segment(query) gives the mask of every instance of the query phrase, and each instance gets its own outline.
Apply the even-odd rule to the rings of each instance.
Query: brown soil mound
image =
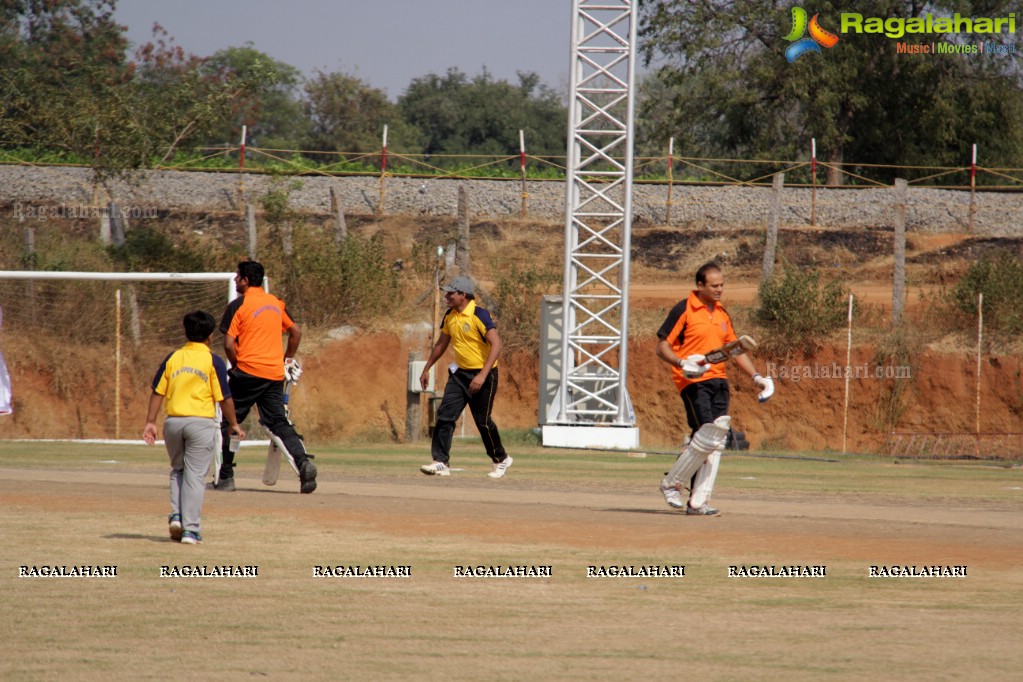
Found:
[[[837,368],[846,366],[844,337],[811,356],[758,355],[757,366],[773,365],[779,392],[769,404],[757,405],[753,386],[743,376],[733,382],[733,415],[755,448],[882,451],[891,431],[973,432],[977,427],[976,360],[965,341],[944,349],[933,346],[916,358],[904,385],[876,375],[872,340],[857,338],[850,365],[863,368],[863,375],[851,378],[846,409],[846,383]],[[630,340],[629,387],[644,447],[675,447],[686,431],[681,405],[665,365],[655,358],[653,333],[668,308],[687,293],[693,270],[710,257],[721,261],[729,278],[725,296],[731,306],[749,305],[755,299],[763,234],[761,229],[720,232],[642,225],[634,230],[631,305],[633,325],[645,329]],[[311,332],[301,352],[306,372],[293,400],[294,418],[310,443],[376,439],[405,440],[407,364],[410,352],[427,353],[430,345],[422,333],[407,335],[396,320],[393,330],[360,331],[339,341]],[[60,360],[48,359],[36,340],[6,337],[3,341],[14,384],[15,414],[0,420],[0,437],[135,437],[142,429],[149,376],[123,376],[118,415],[105,367],[110,348],[79,351]],[[881,228],[857,231],[786,229],[779,236],[780,260],[793,266],[816,266],[839,278],[882,318],[891,304],[892,233]],[[561,268],[563,226],[541,222],[485,221],[471,226],[473,270],[485,291],[510,266]],[[1020,250],[1019,240],[978,240],[966,236],[911,234],[907,246],[907,305],[918,310],[939,285],[964,270],[973,256],[996,249]],[[1023,432],[1023,377],[1020,356],[985,352],[981,377],[981,432]],[[450,244],[456,230],[455,219],[352,216],[348,228],[363,235],[378,235],[395,261],[412,262],[418,247]],[[538,422],[538,357],[520,350],[502,357],[500,390],[494,417],[503,429],[534,429]],[[240,239],[238,216],[201,216],[205,239]],[[196,216],[170,216],[169,234],[184,233],[198,224]],[[430,410],[423,399],[424,422]]]

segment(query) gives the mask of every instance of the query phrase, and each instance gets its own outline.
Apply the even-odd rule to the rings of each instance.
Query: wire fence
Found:
[[[163,170],[302,175],[334,177],[372,175],[419,178],[564,180],[566,170],[565,155],[535,155],[522,151],[512,154],[427,154],[382,148],[362,151],[326,151],[225,145],[180,151],[168,162],[152,164],[151,169]],[[850,161],[841,163],[822,161],[813,157],[798,159],[745,159],[678,156],[668,152],[656,155],[634,155],[634,181],[643,184],[770,186],[774,175],[785,172],[788,186],[865,188],[890,186],[895,177],[906,179],[909,184],[941,189],[968,190],[979,186],[987,190],[1023,190],[1023,168],[986,166],[969,159],[957,166],[879,164]],[[90,161],[56,153],[0,149],[0,165],[59,166],[90,167]]]

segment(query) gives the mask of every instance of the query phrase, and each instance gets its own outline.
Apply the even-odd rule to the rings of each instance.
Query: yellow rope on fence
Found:
[[[837,171],[845,175],[859,179],[863,181],[879,187],[889,187],[887,184],[869,179],[854,173],[844,170],[838,166],[821,162],[817,165]]]
[[[714,180],[686,180],[651,177],[634,179],[635,183],[651,184],[667,182],[690,186],[710,185],[761,186],[777,173],[798,171],[810,165],[808,161],[777,159],[733,159],[713,157],[634,156],[634,171],[654,172],[658,163],[680,164]],[[372,167],[353,170],[337,169],[342,164],[363,164],[380,159],[383,150],[377,149],[368,152],[278,149],[274,148],[245,147],[252,155],[282,165],[287,173],[323,176],[379,174]],[[425,172],[389,171],[387,175],[422,178],[496,179],[492,176],[474,174],[480,170],[520,160],[520,155],[452,154],[405,154],[388,150],[388,157]],[[970,166],[947,167],[926,165],[914,166],[893,164],[831,163],[817,161],[819,165],[863,184],[841,186],[850,189],[891,186],[886,182],[869,178],[848,168],[904,171],[910,184],[919,186],[937,179],[970,171]],[[248,168],[204,167],[201,163],[241,152],[238,146],[198,147],[182,152],[198,152],[200,157],[159,164],[155,168],[180,171],[266,173],[268,169],[257,166]],[[1004,180],[1006,184],[988,184],[974,188],[985,190],[1018,189],[1023,182],[1023,168],[986,168],[977,166],[976,170],[990,177]],[[0,149],[0,165],[22,165],[32,167],[92,167],[90,163],[27,161],[17,157],[7,150]],[[770,170],[749,179],[741,179],[725,171],[713,168],[711,164],[771,166]],[[567,173],[566,156],[525,156],[533,165],[552,168]],[[487,160],[456,170],[444,169],[440,160],[474,159]],[[313,166],[303,165],[302,157],[337,157],[337,161]],[[970,183],[927,186],[933,189],[970,189]],[[561,180],[563,178],[537,177],[529,181]],[[790,187],[803,187],[803,183],[790,181],[785,184]],[[609,163],[619,163],[621,159],[609,159]],[[926,173],[919,177],[911,177],[916,173]]]

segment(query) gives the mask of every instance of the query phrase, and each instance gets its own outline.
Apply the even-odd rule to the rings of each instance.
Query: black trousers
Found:
[[[724,379],[710,379],[687,385],[680,393],[684,405],[688,424],[693,434],[704,424],[713,422],[716,418],[729,414],[730,393],[728,381]]]
[[[308,458],[301,438],[286,416],[283,399],[284,380],[270,380],[248,374],[233,368],[229,373],[229,387],[231,391],[238,423],[244,421],[253,406],[257,406],[261,424],[280,439],[299,467]],[[223,462],[220,473],[221,478],[233,477],[234,455],[229,449],[229,426],[225,419],[221,426],[223,437]]]
[[[469,407],[489,457],[495,462],[503,461],[506,456],[497,427],[491,418],[491,413],[498,386],[498,369],[493,367],[480,390],[474,394],[469,393],[469,383],[478,375],[478,370],[466,370],[460,369],[449,375],[444,394],[436,416],[436,424],[433,432],[431,450],[433,460],[447,464],[450,458],[450,451],[455,424],[468,403]]]

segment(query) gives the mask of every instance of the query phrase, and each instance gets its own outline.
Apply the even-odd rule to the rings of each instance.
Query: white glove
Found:
[[[292,383],[297,383],[302,373],[301,367],[297,360],[293,358],[286,358],[284,362],[284,366],[285,380]]]
[[[697,379],[703,376],[711,365],[705,363],[705,356],[700,354],[694,354],[678,361],[685,377],[689,379]]]
[[[774,383],[772,378],[763,376],[756,374],[753,378],[754,383],[763,390],[757,396],[759,402],[762,403],[766,402],[774,393]]]

